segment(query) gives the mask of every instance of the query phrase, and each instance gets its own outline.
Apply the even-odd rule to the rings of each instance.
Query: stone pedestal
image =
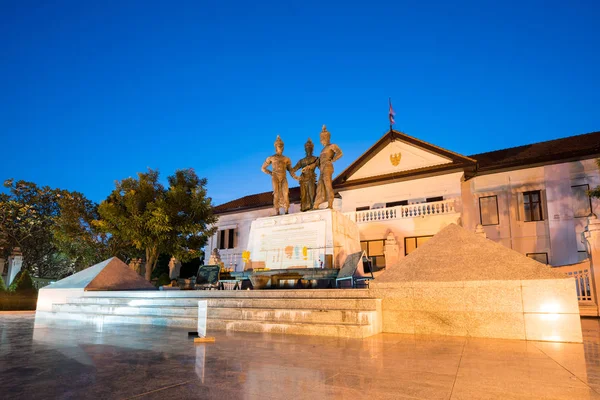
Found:
[[[586,245],[590,261],[591,269],[593,276],[593,282],[595,290],[595,294],[596,298],[594,300],[597,306],[600,302],[598,289],[600,289],[600,219],[598,219],[596,215],[592,214],[588,219],[588,225],[584,235],[586,241]]]
[[[260,218],[252,222],[248,243],[249,261],[245,263],[244,269],[266,268],[271,269],[307,268],[341,268],[348,255],[361,250],[360,246],[359,231],[357,225],[340,212],[335,210],[326,209],[279,216]]]
[[[181,266],[181,262],[179,261],[174,257],[173,256],[170,260],[169,265],[169,278],[172,280],[179,278]]]
[[[479,223],[476,227],[475,232],[478,236],[485,238],[487,238],[487,235],[482,225],[480,224]]]
[[[143,275],[142,266],[142,259],[140,258],[134,258],[130,260],[129,265],[130,268],[137,273],[141,275]]]
[[[384,251],[386,268],[387,269],[396,265],[399,260],[400,256],[400,249],[396,238],[391,231],[387,236],[385,243]]]
[[[13,252],[9,258],[8,263],[7,279],[6,286],[11,285],[18,272],[21,270],[23,259],[22,255],[19,248],[14,248]]]

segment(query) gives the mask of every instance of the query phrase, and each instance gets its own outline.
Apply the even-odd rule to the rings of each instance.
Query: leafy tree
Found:
[[[59,199],[60,214],[55,219],[55,223],[52,229],[54,243],[61,253],[68,257],[73,264],[76,272],[113,256],[125,259],[137,254],[133,247],[99,230],[92,221],[99,220],[98,205],[87,199],[83,194],[76,192],[65,192]]]
[[[23,254],[23,267],[39,277],[62,278],[113,255],[123,255],[118,251],[127,246],[121,246],[119,242],[108,237],[93,227],[90,222],[98,218],[97,205],[88,200],[81,193],[47,187],[39,187],[33,182],[9,180],[3,183],[10,192],[0,194],[0,245],[4,247],[6,253],[10,252],[13,247],[19,247]]]
[[[57,251],[53,243],[51,229],[54,223],[54,219],[59,213],[59,207],[57,201],[62,191],[46,187],[38,187],[35,183],[24,181],[16,181],[10,179],[4,182],[4,186],[9,189],[9,193],[0,193],[0,234],[4,241],[3,245],[7,252],[16,247],[20,247],[24,260],[23,267],[33,272],[38,276],[51,276],[54,268],[52,261],[52,255]]]
[[[149,169],[146,173],[139,173],[137,178],[129,178],[116,182],[116,187],[106,200],[101,203],[98,210],[100,218],[93,223],[101,230],[124,242],[131,242],[136,248],[145,251],[145,278],[150,281],[160,253],[170,254],[183,261],[198,257],[209,236],[213,234],[215,228],[209,228],[217,219],[212,212],[211,200],[206,193],[206,179],[199,178],[193,169],[177,170],[174,175],[168,177],[168,189],[159,183],[159,171]]]
[[[0,275],[0,294],[7,292],[7,289],[4,281],[2,277]]]

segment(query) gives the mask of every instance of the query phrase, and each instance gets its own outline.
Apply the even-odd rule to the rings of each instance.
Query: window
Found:
[[[524,205],[524,219],[526,222],[537,221],[543,221],[543,215],[541,197],[541,191],[537,190],[538,191],[529,191],[523,193]]]
[[[479,198],[480,217],[480,222],[482,226],[495,225],[499,225],[499,217],[497,195],[493,195],[491,196],[485,196]]]
[[[217,242],[218,240],[218,247],[220,250],[227,249],[233,249],[235,242],[235,229],[224,229],[218,231]]]
[[[587,251],[578,251],[578,261],[580,262],[586,260],[588,258],[588,254]]]
[[[365,211],[370,209],[370,207],[368,206],[364,206],[360,207],[358,207],[357,206],[356,211]]]
[[[548,254],[546,253],[527,253],[526,256],[539,262],[544,264],[548,264]]]
[[[377,267],[381,268],[385,267],[384,244],[385,240],[381,239],[382,240],[361,241],[361,248],[372,261],[373,267]]]
[[[389,202],[385,204],[385,206],[386,208],[398,206],[404,206],[408,205],[408,200],[403,200],[401,201]]]
[[[405,237],[404,239],[405,255],[409,254],[417,248],[419,247],[429,240],[429,239],[434,236],[430,235],[429,236],[409,237]]]
[[[571,186],[573,197],[573,207],[574,217],[588,217],[591,213],[591,200],[588,194],[589,188],[588,184]]]
[[[443,196],[438,196],[436,197],[426,198],[426,202],[428,203],[433,202],[443,201]]]

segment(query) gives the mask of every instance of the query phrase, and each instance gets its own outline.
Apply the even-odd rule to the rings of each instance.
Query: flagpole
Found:
[[[391,97],[388,98],[389,106],[389,113],[390,131],[394,130],[393,129],[392,118],[391,112],[392,110],[391,101]]]

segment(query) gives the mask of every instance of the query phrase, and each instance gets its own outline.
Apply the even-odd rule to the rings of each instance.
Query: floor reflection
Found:
[[[72,399],[121,398],[165,399],[174,398],[241,399],[382,399],[530,399],[535,398],[576,399],[600,399],[600,361],[599,357],[600,327],[598,320],[582,320],[585,342],[581,344],[533,342],[452,337],[381,334],[364,340],[319,337],[210,332],[217,339],[215,343],[195,344],[184,329],[128,325],[81,325],[34,322],[33,315],[0,314],[0,384],[4,398],[66,398]]]

